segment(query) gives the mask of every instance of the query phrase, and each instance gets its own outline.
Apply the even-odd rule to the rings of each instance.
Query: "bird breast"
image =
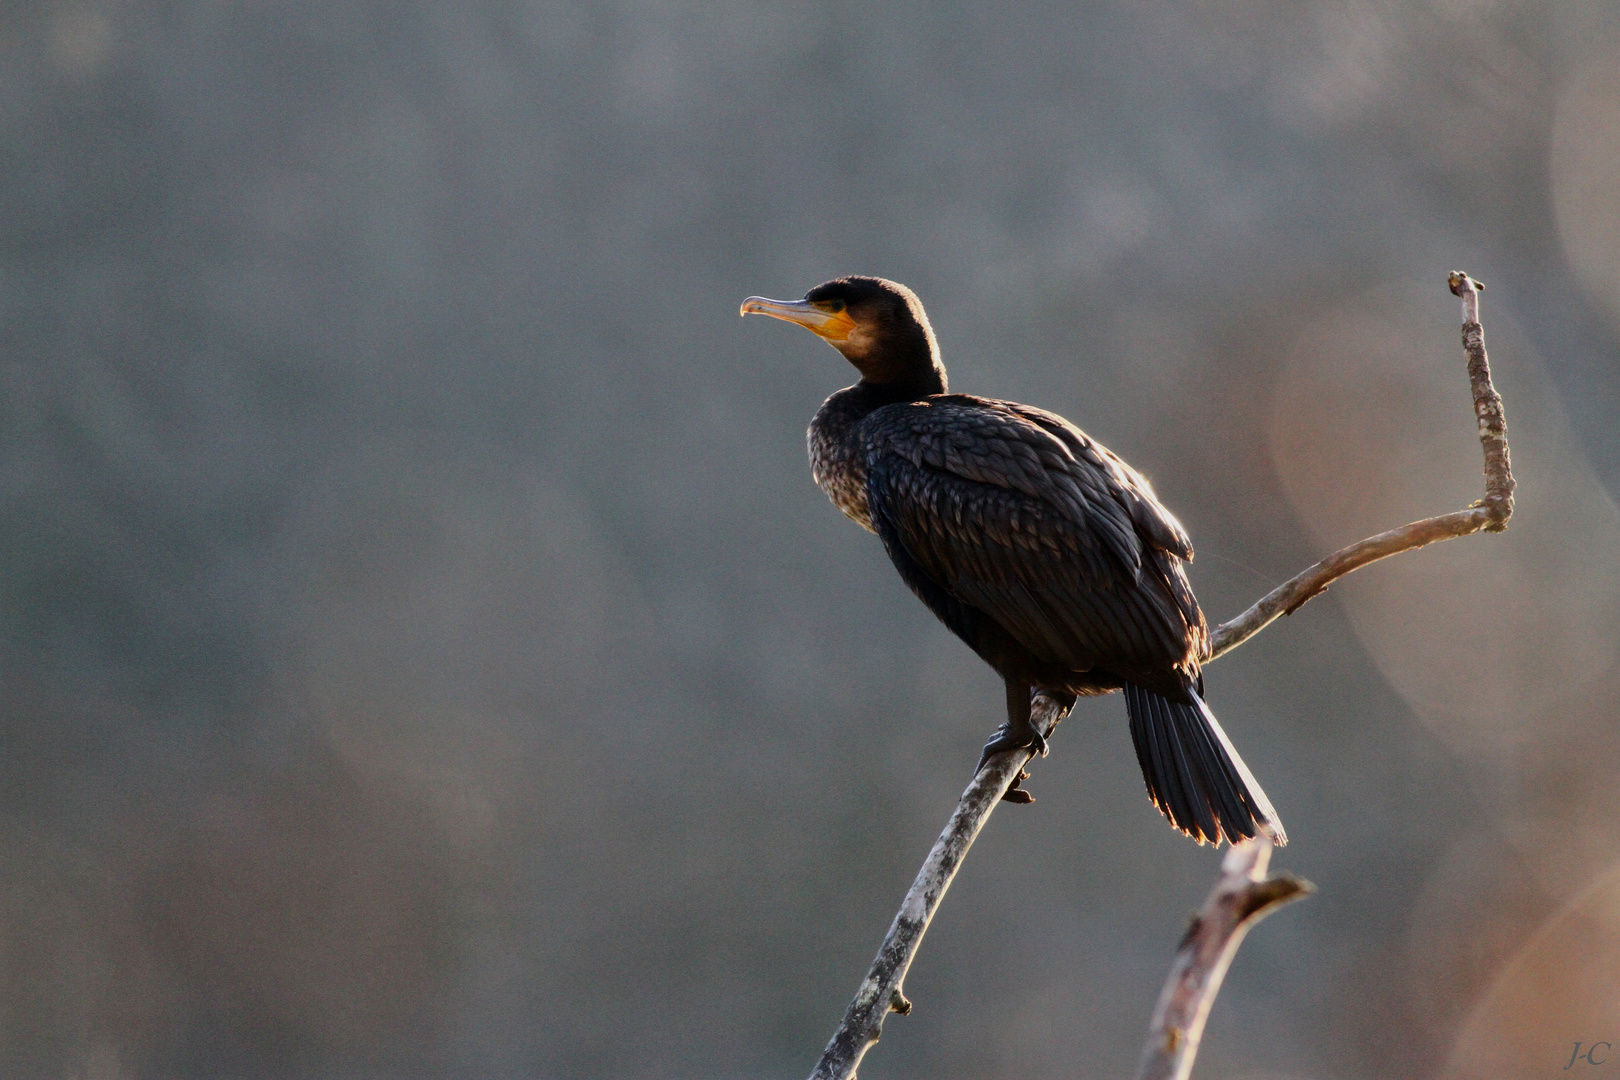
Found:
[[[808,446],[812,475],[815,481],[840,511],[867,531],[875,532],[869,513],[866,493],[867,477],[863,450],[855,436],[855,429],[861,418],[834,394],[818,411],[808,431]]]

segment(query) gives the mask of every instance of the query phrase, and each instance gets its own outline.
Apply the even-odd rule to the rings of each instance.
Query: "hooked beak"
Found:
[[[848,341],[856,325],[846,312],[828,312],[806,300],[784,301],[754,296],[746,299],[741,306],[739,315],[762,314],[803,326],[834,345]]]

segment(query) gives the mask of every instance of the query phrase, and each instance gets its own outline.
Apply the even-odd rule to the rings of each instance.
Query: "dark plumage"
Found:
[[[1188,536],[1141,475],[1059,415],[1021,404],[949,392],[931,326],[916,295],[902,285],[876,278],[848,277],[818,285],[801,302],[749,298],[741,312],[767,314],[806,326],[838,349],[862,374],[857,384],[831,395],[816,414],[808,434],[814,479],[847,516],[878,535],[905,582],[941,620],[1004,678],[1009,716],[983,754],[1045,745],[1030,721],[1031,692],[1037,688],[1067,698],[1124,689],[1135,748],[1151,798],[1173,825],[1201,841],[1248,839],[1262,829],[1287,842],[1275,812],[1201,697],[1199,661],[1207,646],[1207,626],[1182,567],[1194,555]]]

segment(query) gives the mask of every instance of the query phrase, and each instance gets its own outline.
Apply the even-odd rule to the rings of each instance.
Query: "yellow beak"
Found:
[[[856,325],[846,312],[829,312],[805,300],[783,301],[754,296],[746,299],[741,306],[739,315],[762,314],[801,325],[834,345],[848,340]]]

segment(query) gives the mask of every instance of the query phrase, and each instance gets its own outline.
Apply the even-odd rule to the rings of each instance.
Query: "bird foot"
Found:
[[[1013,730],[1004,722],[984,747],[975,772],[982,768],[993,755],[1010,750],[1031,749],[1043,757],[1048,754],[1048,741],[1032,726],[1026,726],[1021,730]]]
[[[1019,774],[1015,777],[1008,789],[1002,796],[1002,800],[1016,804],[1026,805],[1035,801],[1033,794],[1021,787],[1022,782],[1030,778],[1027,771],[1020,770]]]

